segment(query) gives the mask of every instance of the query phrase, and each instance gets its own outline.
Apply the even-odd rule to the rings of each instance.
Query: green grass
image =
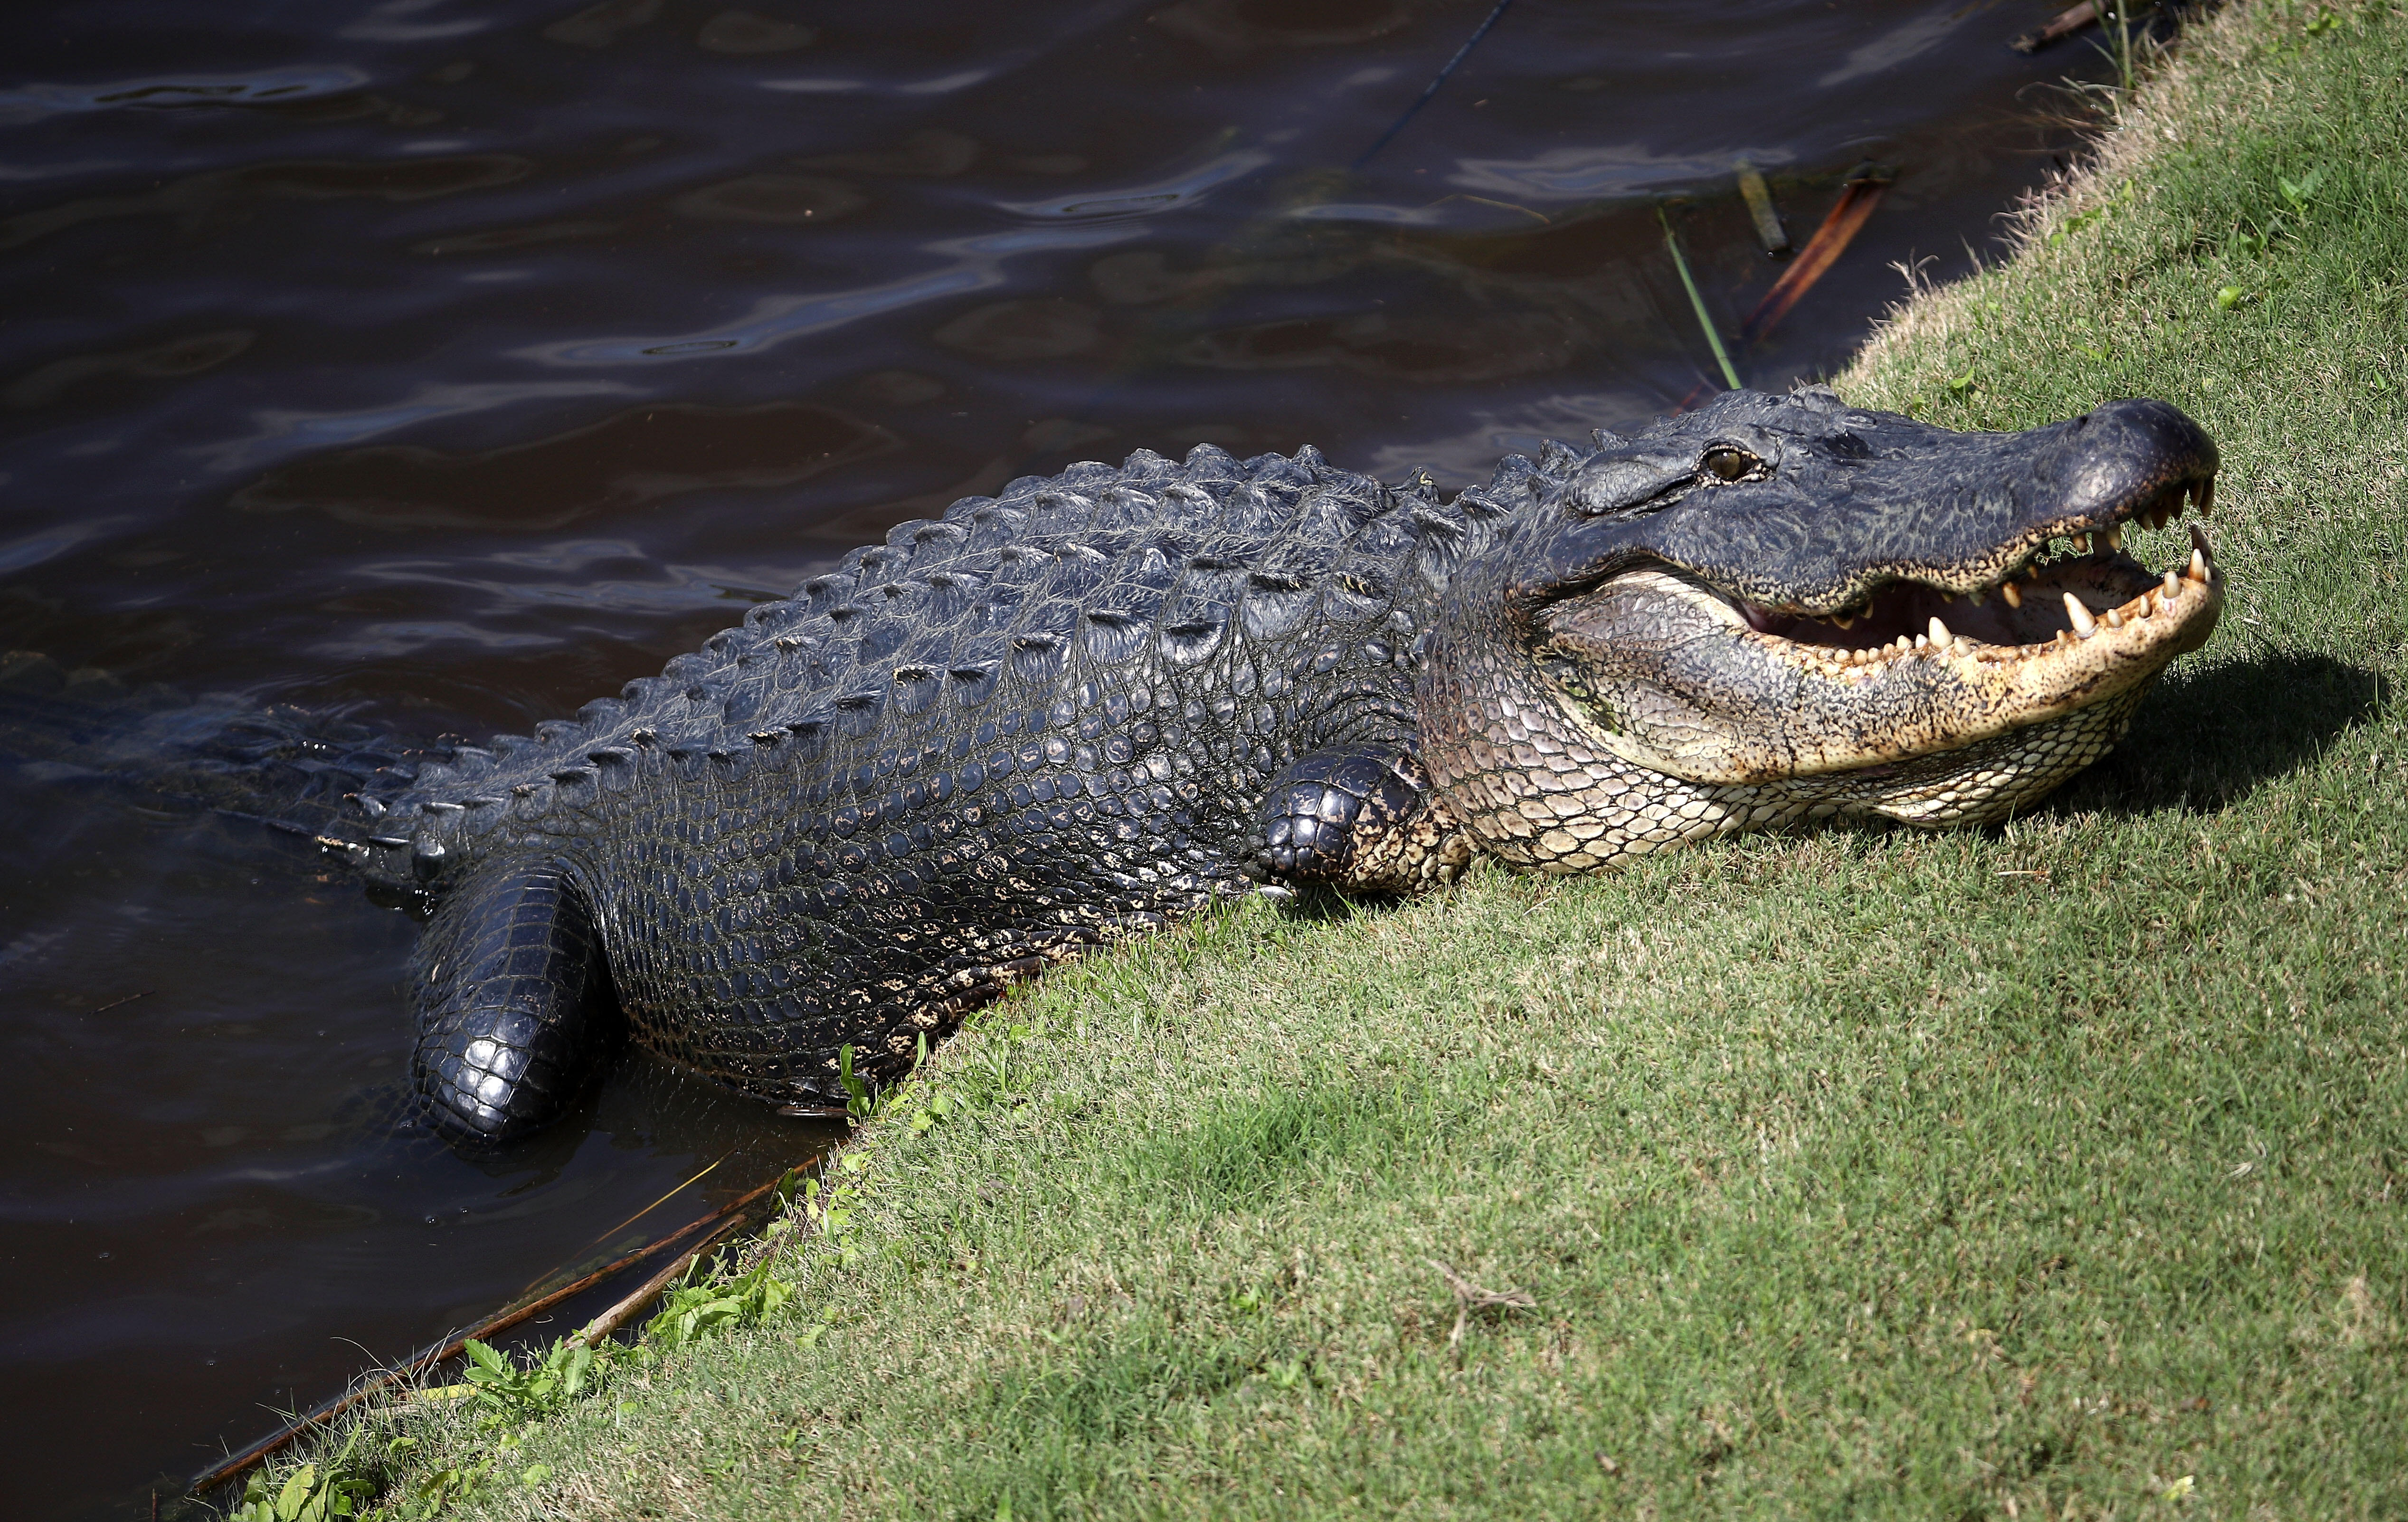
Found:
[[[2033,815],[1989,832],[1867,830],[1739,838],[1575,883],[1478,870],[1460,891],[1399,907],[1292,916],[1260,904],[1054,977],[953,1040],[830,1175],[837,1217],[786,1257],[796,1298],[716,1339],[605,1373],[600,1390],[497,1437],[462,1417],[415,1416],[408,1474],[488,1464],[462,1516],[1453,1515],[2345,1516],[2408,1515],[2408,732],[2399,703],[2408,336],[2408,22],[2383,6],[2322,11],[2267,4],[2226,10],[2131,101],[2095,173],[2038,211],[2023,256],[1909,306],[1841,387],[1956,426],[2022,427],[2134,393],[2175,400],[2222,440],[2226,464],[2212,529],[2233,590],[2224,629],[2161,683],[2126,746]],[[1532,1303],[1467,1311],[1433,1261]],[[2171,564],[2176,536],[2134,534],[2139,554]]]

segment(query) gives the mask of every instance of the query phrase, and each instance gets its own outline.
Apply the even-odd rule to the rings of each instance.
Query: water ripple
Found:
[[[985,235],[930,245],[928,251],[966,256],[954,265],[879,285],[840,292],[762,298],[738,322],[693,333],[586,339],[532,346],[509,352],[512,357],[560,366],[612,366],[758,352],[796,337],[824,333],[861,320],[925,302],[999,286],[1007,281],[1000,261],[1009,255],[1036,251],[1096,247],[1140,236],[1136,228],[1055,228]]]
[[[36,83],[0,93],[0,124],[22,123],[63,113],[118,109],[280,105],[354,91],[368,83],[366,72],[347,65],[300,65],[245,74],[167,76],[89,85]]]
[[[352,411],[324,412],[275,409],[253,411],[254,434],[191,450],[215,470],[228,472],[251,470],[273,460],[365,439],[427,420],[486,410],[525,400],[598,395],[636,395],[638,389],[621,382],[595,380],[423,385],[405,400]]]

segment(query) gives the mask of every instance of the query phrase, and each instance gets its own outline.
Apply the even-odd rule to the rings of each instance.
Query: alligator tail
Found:
[[[154,683],[136,686],[95,668],[69,669],[39,653],[0,652],[0,773],[20,783],[134,792],[151,803],[214,813],[308,841],[353,866],[365,858],[357,796],[406,786],[419,766],[449,754],[408,745],[347,721],[217,693],[192,696]]]

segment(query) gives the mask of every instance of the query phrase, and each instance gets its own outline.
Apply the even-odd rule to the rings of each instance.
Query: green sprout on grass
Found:
[[[463,1393],[484,1412],[482,1422],[489,1429],[520,1425],[558,1409],[584,1390],[595,1362],[595,1348],[578,1339],[561,1339],[525,1367],[483,1343],[471,1338],[463,1346],[470,1361],[464,1374],[466,1385],[448,1387],[435,1394]]]
[[[848,1042],[839,1048],[839,1081],[848,1097],[845,1105],[847,1115],[857,1122],[869,1118],[875,1108],[875,1102],[865,1082],[856,1075],[854,1069],[854,1047]]]
[[[2324,179],[2325,170],[2323,165],[2311,167],[2297,182],[2279,173],[2276,178],[2278,191],[2295,217],[2303,223],[2309,220],[2310,208]]]

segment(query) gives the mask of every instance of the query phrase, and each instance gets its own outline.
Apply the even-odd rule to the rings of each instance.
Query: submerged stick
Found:
[[[1512,0],[1498,0],[1493,8],[1408,108],[1348,168],[1358,171],[1391,141],[1434,96],[1452,74],[1495,25]]]
[[[1657,208],[1667,245],[1701,328],[1711,347],[1728,389],[1737,391],[1742,388],[1724,344],[1713,323],[1664,207],[1659,205]]]
[[[431,1345],[344,1395],[333,1398],[194,1480],[191,1493],[199,1494],[235,1478],[312,1430],[318,1429],[383,1388],[433,1368],[462,1352],[468,1339],[487,1340],[620,1272],[710,1222],[716,1216],[699,1219],[536,1300],[501,1311],[475,1328],[449,1341]]]
[[[2014,51],[2029,54],[2099,20],[2099,7],[2091,0],[2083,1],[2060,13],[2038,30],[2015,37],[2008,44]]]
[[[666,1290],[668,1285],[690,1269],[703,1255],[746,1223],[741,1217],[726,1222],[709,1234],[691,1250],[680,1256],[638,1287],[592,1321],[575,1336],[588,1345],[597,1347]]]
[[[1737,181],[1760,244],[1769,256],[1779,258],[1792,252],[1791,245],[1768,185],[1762,174],[1747,162],[1742,160],[1736,166]]]
[[[726,1161],[733,1154],[732,1148],[717,1160],[704,1168],[630,1216],[597,1236],[588,1246],[594,1246],[631,1226],[686,1188],[698,1182]],[[692,1229],[690,1226],[676,1234],[682,1235],[684,1229]]]
[[[1887,172],[1868,168],[1852,174],[1840,199],[1796,260],[1761,299],[1742,328],[1742,342],[1752,344],[1777,323],[1832,266],[1859,231],[1891,180]]]
[[[705,1241],[706,1247],[743,1222],[730,1219],[779,1186],[794,1171],[788,1169],[766,1185],[633,1252],[534,1300],[500,1310],[470,1330],[426,1348],[345,1394],[331,1399],[288,1422],[283,1428],[200,1474],[191,1483],[190,1494],[199,1495],[233,1480],[302,1437],[322,1428],[380,1390],[424,1372],[461,1354],[469,1340],[486,1341],[622,1272],[703,1228],[721,1224]],[[694,1255],[681,1256],[674,1268],[681,1270]]]

